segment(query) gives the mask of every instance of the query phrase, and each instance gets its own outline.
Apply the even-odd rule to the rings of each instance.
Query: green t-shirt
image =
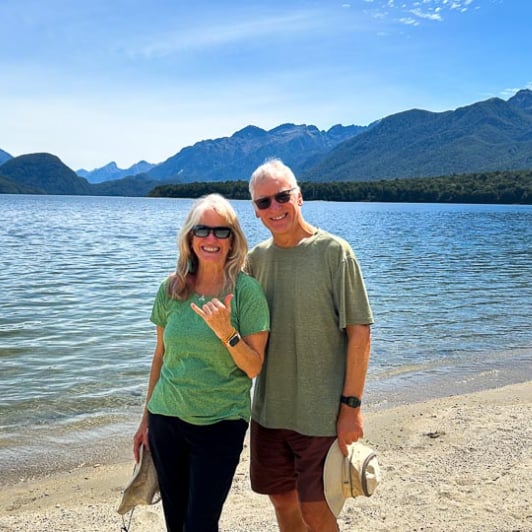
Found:
[[[199,307],[204,303],[197,294],[193,294],[185,301],[178,301],[167,296],[168,279],[161,284],[156,296],[151,315],[151,322],[164,328],[164,341],[165,351],[160,376],[148,404],[148,410],[153,413],[177,417],[194,425],[205,425],[228,419],[243,419],[248,421],[250,416],[250,397],[251,379],[236,365],[227,349],[201,317],[190,308],[190,303],[195,302]],[[269,311],[263,292],[257,281],[242,272],[237,279],[231,306],[231,323],[243,337],[255,333],[269,330]]]
[[[313,236],[304,240],[296,247],[280,248],[270,239],[256,246],[249,254],[247,271],[261,283],[270,307],[271,331],[263,369],[256,381],[253,401],[252,418],[265,427],[290,429],[309,436],[332,436],[336,434],[336,422],[345,375],[347,346],[346,325],[374,323],[360,267],[352,250],[346,241],[319,229]]]

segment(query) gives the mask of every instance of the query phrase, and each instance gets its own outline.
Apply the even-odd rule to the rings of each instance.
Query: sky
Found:
[[[13,156],[42,152],[54,154],[73,170],[99,168],[113,161],[124,170],[142,159],[157,164],[199,141],[230,136],[250,124],[268,130],[285,123],[308,124],[326,130],[335,125],[366,125],[386,116],[414,108],[437,112],[451,110],[496,96],[506,100],[521,89],[532,88],[531,0],[90,0],[0,0],[0,148]]]

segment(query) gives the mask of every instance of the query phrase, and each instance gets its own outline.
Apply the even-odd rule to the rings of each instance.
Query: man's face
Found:
[[[253,193],[253,199],[256,216],[261,219],[262,223],[269,229],[273,236],[285,234],[296,228],[296,221],[298,221],[300,216],[300,199],[301,197],[299,189],[293,189],[293,185],[287,178],[281,177],[267,177],[256,182]],[[256,200],[264,199],[264,204],[270,204],[261,210],[257,205]]]

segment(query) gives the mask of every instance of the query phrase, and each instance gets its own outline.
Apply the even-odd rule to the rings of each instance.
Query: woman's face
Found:
[[[204,264],[211,263],[218,264],[222,267],[224,266],[232,244],[233,238],[232,232],[228,238],[220,238],[216,237],[213,231],[209,231],[208,235],[204,237],[195,236],[192,232],[192,248],[200,264]],[[212,228],[217,227],[230,227],[225,218],[212,209],[205,211],[202,215],[198,224]]]

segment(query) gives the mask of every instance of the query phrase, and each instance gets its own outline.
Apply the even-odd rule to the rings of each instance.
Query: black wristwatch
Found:
[[[361,406],[361,401],[358,397],[354,396],[345,396],[341,395],[340,402],[352,408],[357,408]]]
[[[235,346],[240,342],[241,338],[238,332],[236,330],[234,333],[226,342],[230,347],[234,347]]]

